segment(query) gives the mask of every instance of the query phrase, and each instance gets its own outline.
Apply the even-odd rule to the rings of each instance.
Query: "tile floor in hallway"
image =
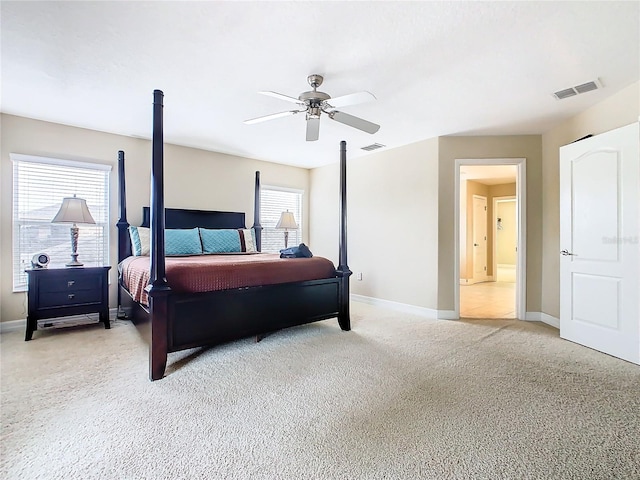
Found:
[[[516,318],[515,307],[515,271],[499,269],[498,274],[498,279],[502,281],[490,282],[486,282],[460,286],[460,316],[463,318]]]

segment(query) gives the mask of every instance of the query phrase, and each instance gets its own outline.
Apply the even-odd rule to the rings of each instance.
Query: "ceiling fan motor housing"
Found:
[[[323,92],[316,91],[310,91],[302,93],[298,98],[302,102],[309,106],[314,107],[319,106],[322,102],[331,99],[330,95]]]

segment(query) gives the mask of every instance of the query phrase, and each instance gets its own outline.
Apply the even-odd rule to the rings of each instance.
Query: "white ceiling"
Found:
[[[539,134],[640,79],[640,2],[547,2],[355,2],[117,2],[1,2],[2,80],[1,112],[125,135],[151,137],[152,91],[159,88],[165,92],[165,142],[310,168],[338,161],[339,140],[347,140],[350,157],[368,154],[359,148],[377,142],[390,148],[443,135]],[[318,142],[305,142],[305,122],[302,114],[246,126],[242,120],[291,109],[292,104],[256,93],[260,90],[271,90],[294,97],[310,89],[305,78],[314,72],[326,76],[321,90],[334,97],[364,90],[374,93],[378,101],[341,108],[345,112],[382,125],[377,134],[370,135],[322,117]],[[605,88],[558,102],[551,93],[599,78]]]

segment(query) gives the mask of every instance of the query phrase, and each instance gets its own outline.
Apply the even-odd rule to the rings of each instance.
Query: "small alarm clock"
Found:
[[[50,258],[48,254],[44,253],[36,253],[32,258],[31,263],[33,268],[46,268],[50,262]]]

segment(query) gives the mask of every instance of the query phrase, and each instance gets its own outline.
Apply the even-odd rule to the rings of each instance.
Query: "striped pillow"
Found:
[[[129,226],[129,233],[131,241],[132,251],[132,255],[137,256],[148,256],[150,253],[150,229],[145,227]]]
[[[243,252],[247,252],[256,253],[257,251],[255,237],[255,229],[242,229],[238,230],[240,237],[241,247]]]

